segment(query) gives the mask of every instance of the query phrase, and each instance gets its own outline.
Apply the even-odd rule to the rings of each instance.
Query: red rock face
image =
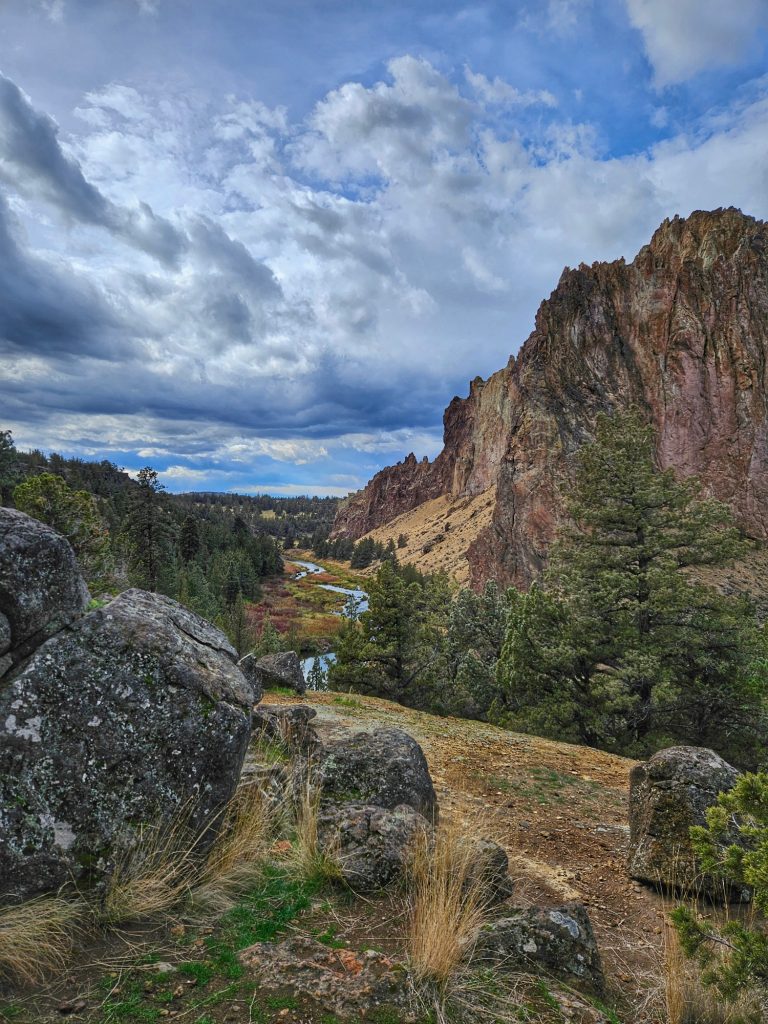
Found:
[[[473,380],[468,399],[454,399],[444,415],[444,449],[432,464],[412,457],[380,473],[339,511],[335,532],[355,537],[440,494],[476,494],[497,483],[497,498],[492,525],[476,538],[468,552],[474,585],[491,578],[525,587],[544,565],[562,506],[562,496],[578,446],[591,437],[597,413],[636,404],[647,409],[657,430],[659,463],[683,476],[699,475],[708,493],[730,504],[748,535],[768,538],[768,455],[766,371],[768,356],[768,226],[731,208],[665,221],[631,264],[620,261],[565,270],[555,291],[539,308],[534,329],[516,360],[487,380]]]

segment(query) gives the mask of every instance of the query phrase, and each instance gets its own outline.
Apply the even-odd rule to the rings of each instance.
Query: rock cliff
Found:
[[[356,538],[443,494],[462,499],[495,488],[492,519],[477,532],[465,552],[474,586],[490,578],[525,586],[542,569],[558,519],[575,451],[590,436],[598,413],[637,404],[647,409],[659,435],[659,463],[685,476],[698,474],[710,494],[730,504],[748,535],[764,539],[768,536],[768,464],[766,368],[768,353],[768,225],[731,208],[666,220],[629,265],[623,260],[565,269],[556,289],[538,310],[534,329],[516,358],[486,381],[476,377],[466,399],[454,398],[444,415],[444,449],[432,463],[411,457],[379,474],[340,508],[334,532]]]

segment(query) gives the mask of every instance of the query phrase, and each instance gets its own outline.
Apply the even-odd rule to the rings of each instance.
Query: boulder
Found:
[[[482,893],[482,900],[487,905],[499,903],[511,897],[514,887],[513,882],[509,875],[509,860],[505,849],[494,841],[486,839],[472,840],[473,848],[473,857],[466,884],[471,886],[478,885]]]
[[[338,862],[343,877],[353,890],[372,891],[383,887],[402,877],[417,837],[430,827],[425,818],[408,805],[400,805],[392,809],[356,804],[344,804],[321,810],[318,821],[318,838],[322,849]]]
[[[630,774],[630,834],[629,873],[632,878],[661,888],[692,890],[703,895],[713,895],[722,890],[722,883],[702,874],[697,866],[689,835],[691,826],[706,824],[706,809],[716,803],[718,793],[732,788],[740,773],[713,751],[705,748],[678,746],[659,751],[647,761],[634,767]]]
[[[276,687],[286,687],[294,690],[297,694],[302,695],[306,692],[307,686],[298,655],[293,651],[264,655],[246,669],[255,686],[260,685],[261,690]],[[244,666],[252,658],[248,658],[243,661]]]
[[[431,821],[436,821],[438,813],[437,799],[427,763],[420,746],[411,736],[396,728],[379,728],[369,732],[360,732],[327,742],[316,763],[316,771],[323,802],[352,802],[392,809],[403,804],[410,806]]]
[[[116,844],[131,842],[135,825],[167,820],[183,805],[191,827],[203,830],[235,791],[250,735],[252,692],[236,665],[236,652],[219,630],[168,598],[131,589],[102,608],[89,613],[49,639],[5,679],[0,694],[0,896],[19,897],[54,888],[71,877],[100,874]]]
[[[477,961],[510,971],[545,972],[601,995],[604,990],[604,980],[598,948],[586,908],[581,903],[571,902],[555,908],[532,907],[519,910],[513,915],[485,924],[478,932],[474,955]]]
[[[423,1018],[413,1000],[413,986],[404,965],[372,949],[357,953],[349,949],[331,948],[308,936],[293,935],[277,943],[261,942],[245,949],[239,955],[240,962],[255,975],[260,994],[284,997],[288,993],[302,1004],[302,1019],[318,1019],[326,1013],[347,1020],[397,1020],[405,1024]]]
[[[50,527],[16,510],[2,507],[0,511],[0,675],[4,674],[45,640],[85,613],[89,602],[89,594],[79,571],[73,550],[65,538]]]
[[[290,706],[262,704],[256,707],[253,714],[253,739],[282,744],[288,753],[306,753],[314,751],[319,747],[320,743],[311,723],[317,716],[316,710],[306,705],[294,705]]]

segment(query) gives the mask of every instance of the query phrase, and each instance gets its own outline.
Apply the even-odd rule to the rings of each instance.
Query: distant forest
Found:
[[[165,491],[156,471],[147,465],[134,478],[108,460],[92,461],[41,452],[16,450],[10,431],[0,431],[0,503],[15,507],[51,525],[70,539],[93,595],[108,595],[134,585],[170,596],[223,627],[239,648],[246,622],[245,603],[261,598],[260,581],[283,571],[282,550],[310,546],[329,535],[338,504],[337,498],[252,496],[210,492],[170,494]]]

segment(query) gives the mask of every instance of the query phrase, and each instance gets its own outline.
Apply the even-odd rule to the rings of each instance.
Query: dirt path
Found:
[[[635,762],[595,750],[517,734],[478,722],[432,716],[375,698],[322,693],[306,695],[306,701],[318,710],[318,728],[328,731],[336,722],[369,730],[381,725],[398,726],[413,735],[424,749],[437,790],[442,813],[468,819],[507,848],[520,902],[580,900],[588,906],[601,948],[608,985],[625,1001],[639,1008],[658,984],[663,948],[664,906],[658,895],[630,881],[626,873],[628,833],[627,808],[629,770]],[[266,694],[267,702],[290,704],[296,699]]]

